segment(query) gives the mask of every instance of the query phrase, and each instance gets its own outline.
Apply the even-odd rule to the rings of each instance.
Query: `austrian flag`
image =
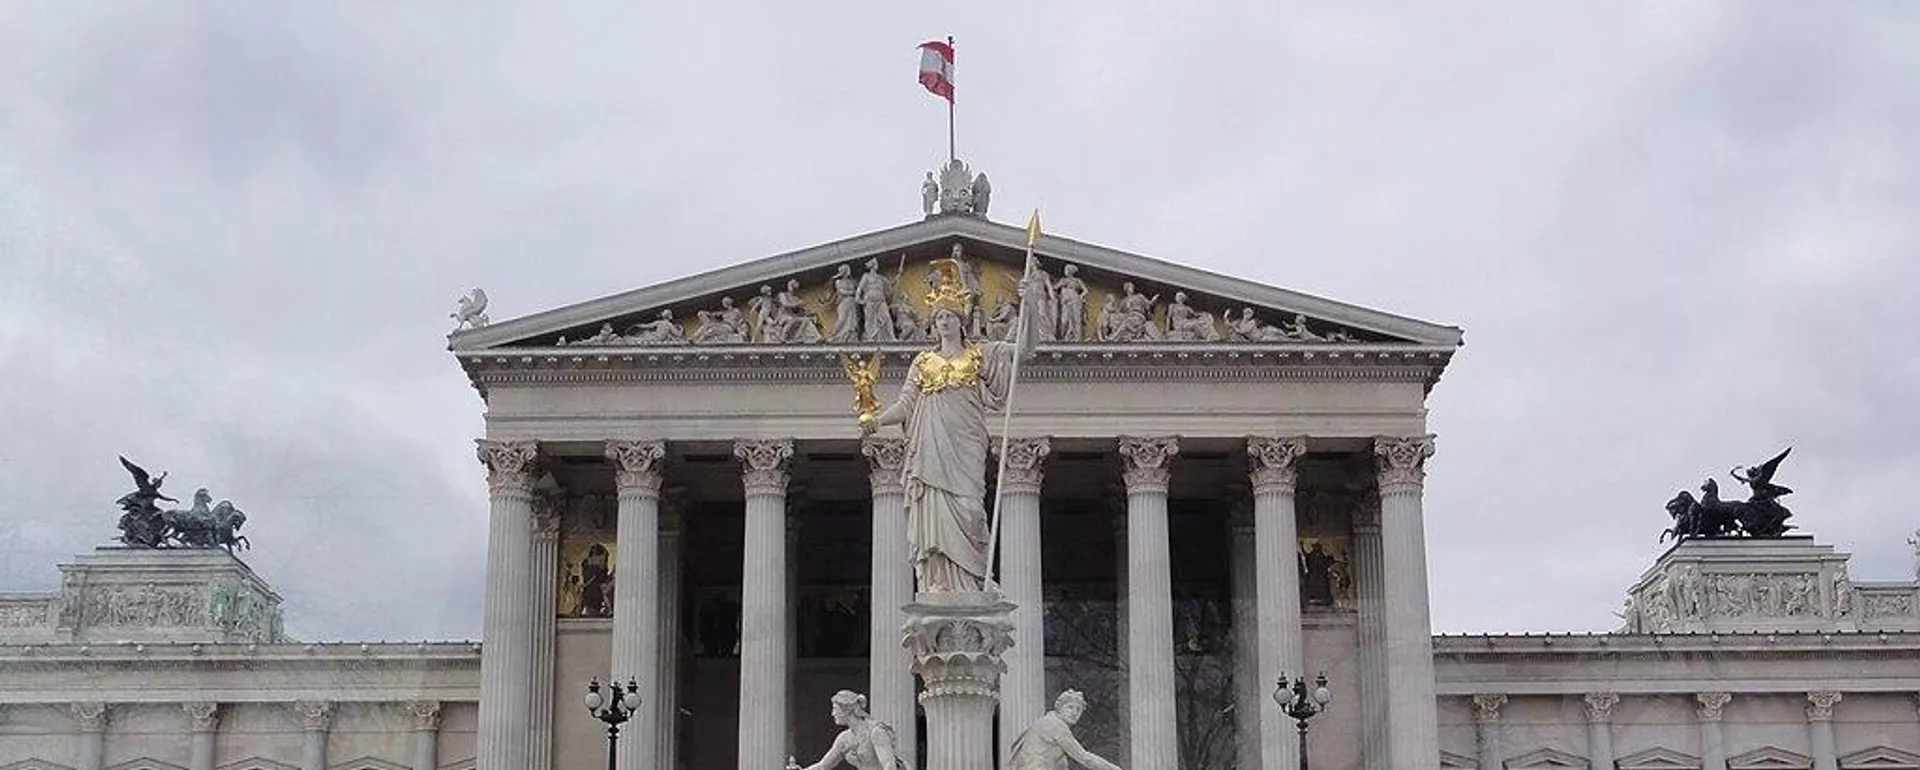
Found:
[[[930,92],[952,103],[954,99],[954,50],[951,42],[931,41],[919,45],[922,55],[918,77],[920,83]]]

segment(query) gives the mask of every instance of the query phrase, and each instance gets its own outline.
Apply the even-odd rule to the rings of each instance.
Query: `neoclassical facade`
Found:
[[[861,690],[916,764],[924,737],[901,631],[913,593],[898,429],[860,433],[843,357],[880,355],[883,398],[926,343],[924,292],[934,264],[953,259],[978,300],[967,321],[974,339],[1005,338],[1028,234],[970,213],[951,214],[498,323],[462,322],[449,347],[485,404],[486,433],[476,444],[490,494],[482,644],[301,644],[281,637],[271,588],[225,554],[104,550],[79,560],[59,596],[0,596],[0,769],[315,770],[602,767],[605,734],[576,698],[589,677],[633,678],[646,694],[622,741],[621,768],[774,768],[819,756],[835,735],[826,703],[838,689]],[[1294,725],[1269,696],[1278,677],[1328,673],[1336,700],[1311,730],[1314,767],[1920,768],[1920,583],[1852,583],[1844,555],[1804,540],[1733,544],[1697,540],[1667,553],[1631,587],[1622,631],[1601,635],[1431,636],[1422,487],[1438,442],[1427,429],[1426,399],[1461,342],[1461,331],[1050,235],[1033,248],[1051,288],[1035,356],[1021,366],[1010,424],[996,416],[997,586],[1017,608],[997,715],[999,756],[1065,687],[1085,691],[1091,708],[1074,730],[1088,747],[1128,768],[1296,768]],[[174,599],[128,601],[154,574],[172,574]],[[242,624],[231,608],[242,590],[263,608]],[[149,643],[123,643],[128,628],[152,634]]]

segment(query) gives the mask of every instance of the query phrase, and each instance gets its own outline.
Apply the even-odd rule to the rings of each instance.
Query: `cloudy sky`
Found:
[[[1803,528],[1853,554],[1856,579],[1910,578],[1909,534],[1920,524],[1920,360],[1909,337],[1920,325],[1920,5],[1909,3],[1444,3],[1444,9],[1098,2],[793,4],[683,11],[648,3],[570,3],[560,12],[523,3],[0,2],[0,453],[0,589],[52,588],[56,561],[108,539],[126,481],[117,452],[173,473],[170,489],[207,486],[253,513],[251,563],[287,594],[293,632],[306,638],[478,636],[487,503],[472,449],[483,407],[444,348],[452,299],[471,285],[488,287],[498,320],[909,221],[918,216],[918,178],[945,153],[945,109],[913,82],[916,42],[952,33],[960,41],[960,154],[992,173],[1000,212],[1042,207],[1058,234],[1464,328],[1469,341],[1430,400],[1440,444],[1426,494],[1436,630],[1605,630],[1623,590],[1656,555],[1665,499],[1704,476],[1795,446],[1782,475]]]

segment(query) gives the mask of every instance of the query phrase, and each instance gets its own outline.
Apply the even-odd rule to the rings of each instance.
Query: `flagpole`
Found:
[[[950,92],[948,96],[949,106],[949,158],[950,162],[957,159],[957,155],[955,139],[955,109],[956,95]],[[950,34],[947,39],[949,50],[953,51],[954,39]],[[953,57],[957,63],[957,51]]]
[[[1010,369],[1006,402],[1003,407],[1003,424],[994,494],[994,503],[988,542],[988,560],[985,580],[988,585],[995,585],[994,579],[996,571],[1004,485],[1009,460],[1007,451],[1011,435],[1011,428],[1021,359],[1029,330],[1026,323],[1028,304],[1023,297],[1016,316],[1015,353]],[[1038,214],[1036,210],[1030,223],[1025,254],[1026,260],[1021,283],[1022,288],[1030,278],[1034,263],[1034,243],[1038,234]]]

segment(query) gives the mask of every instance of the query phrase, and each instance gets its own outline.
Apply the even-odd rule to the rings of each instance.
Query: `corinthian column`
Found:
[[[535,607],[532,598],[532,531],[531,512],[533,472],[538,450],[535,441],[477,440],[479,462],[487,467],[490,493],[489,531],[477,750],[477,767],[490,769],[529,767],[533,641]]]
[[[79,730],[76,749],[76,770],[101,770],[104,758],[104,736],[109,716],[110,705],[102,702],[78,702],[69,704],[70,711],[75,719]]]
[[[1013,743],[1031,723],[1045,712],[1045,694],[1040,506],[1044,462],[1050,452],[1050,441],[1047,437],[1011,439],[1006,443],[1005,474],[1000,481],[1003,495],[998,504],[1001,523],[999,539],[1000,558],[999,578],[1005,597],[1016,606],[1011,614],[1013,646],[1007,655],[1008,673],[1002,678],[999,711],[999,766],[1008,767]]]
[[[1384,613],[1386,602],[1379,501],[1375,499],[1366,501],[1355,509],[1353,523],[1353,564],[1356,598],[1356,629],[1358,645],[1358,680],[1362,766],[1367,770],[1391,770],[1388,722],[1388,670]]]
[[[1509,699],[1506,694],[1492,693],[1475,694],[1472,699],[1475,710],[1477,757],[1477,770],[1504,770],[1500,737],[1500,709]]]
[[[734,454],[741,461],[745,504],[745,522],[743,558],[738,760],[739,768],[780,768],[787,758],[788,696],[788,670],[786,496],[794,444],[791,439],[769,440],[742,439],[735,442]]]
[[[906,448],[904,439],[867,436],[862,440],[862,452],[870,462],[872,548],[870,590],[869,696],[872,716],[895,727],[897,752],[911,767],[917,767],[917,731],[912,662],[900,648],[902,628],[908,618],[902,608],[912,600],[913,591],[902,478]]]
[[[329,701],[300,701],[291,705],[301,718],[303,730],[303,746],[301,770],[328,770],[327,757],[327,739],[335,704]]]
[[[1304,438],[1249,437],[1247,447],[1251,462],[1250,475],[1253,488],[1256,548],[1256,585],[1259,688],[1276,687],[1281,675],[1307,676],[1303,663],[1299,574],[1299,550],[1295,511],[1296,461],[1307,452]],[[1289,721],[1280,704],[1270,697],[1260,698],[1259,742],[1263,767],[1290,770],[1299,766],[1299,757],[1285,728]]]
[[[561,500],[541,494],[533,499],[533,546],[530,592],[533,609],[532,658],[530,698],[529,770],[550,770],[552,763],[556,645],[557,592],[559,579],[558,548]]]
[[[411,770],[438,770],[438,732],[441,720],[441,702],[428,700],[406,702],[405,708],[412,721],[413,734]]]
[[[1584,695],[1589,733],[1588,747],[1589,759],[1593,767],[1614,767],[1614,753],[1612,744],[1610,714],[1613,707],[1618,704],[1620,698],[1618,694],[1613,692],[1591,692]]]
[[[1842,693],[1834,691],[1817,691],[1807,693],[1808,704],[1806,709],[1812,758],[1814,770],[1838,770],[1837,753],[1832,721],[1834,708],[1842,698]]]
[[[617,680],[645,681],[648,688],[657,687],[659,674],[659,575],[658,506],[662,478],[660,469],[666,446],[663,441],[608,440],[604,452],[614,464],[618,497],[615,565],[616,579],[612,625],[612,674]],[[659,717],[657,697],[643,697],[618,747],[618,770],[640,770],[656,761]]]
[[[219,704],[215,702],[191,702],[180,704],[191,723],[189,770],[214,770],[216,732],[219,720],[218,716]]]
[[[1131,722],[1131,766],[1146,768],[1174,768],[1178,766],[1167,500],[1171,461],[1179,450],[1176,437],[1121,437],[1119,443],[1128,502],[1127,520],[1129,565],[1127,591],[1129,599],[1128,622],[1129,696]]]
[[[674,770],[678,765],[678,696],[682,649],[681,609],[684,578],[682,556],[683,516],[684,501],[677,493],[668,499],[662,514],[659,538],[660,578],[659,636],[660,646],[654,698],[658,718],[657,759],[653,765],[656,770]]]
[[[1386,639],[1391,764],[1396,767],[1424,766],[1437,762],[1439,753],[1422,504],[1425,460],[1433,454],[1433,436],[1412,437],[1379,437],[1375,441],[1381,509],[1381,524],[1386,601],[1384,623]]]
[[[1726,692],[1707,692],[1695,694],[1699,705],[1697,713],[1700,721],[1703,770],[1728,770],[1726,750],[1721,726],[1724,708],[1731,700],[1731,694]]]

